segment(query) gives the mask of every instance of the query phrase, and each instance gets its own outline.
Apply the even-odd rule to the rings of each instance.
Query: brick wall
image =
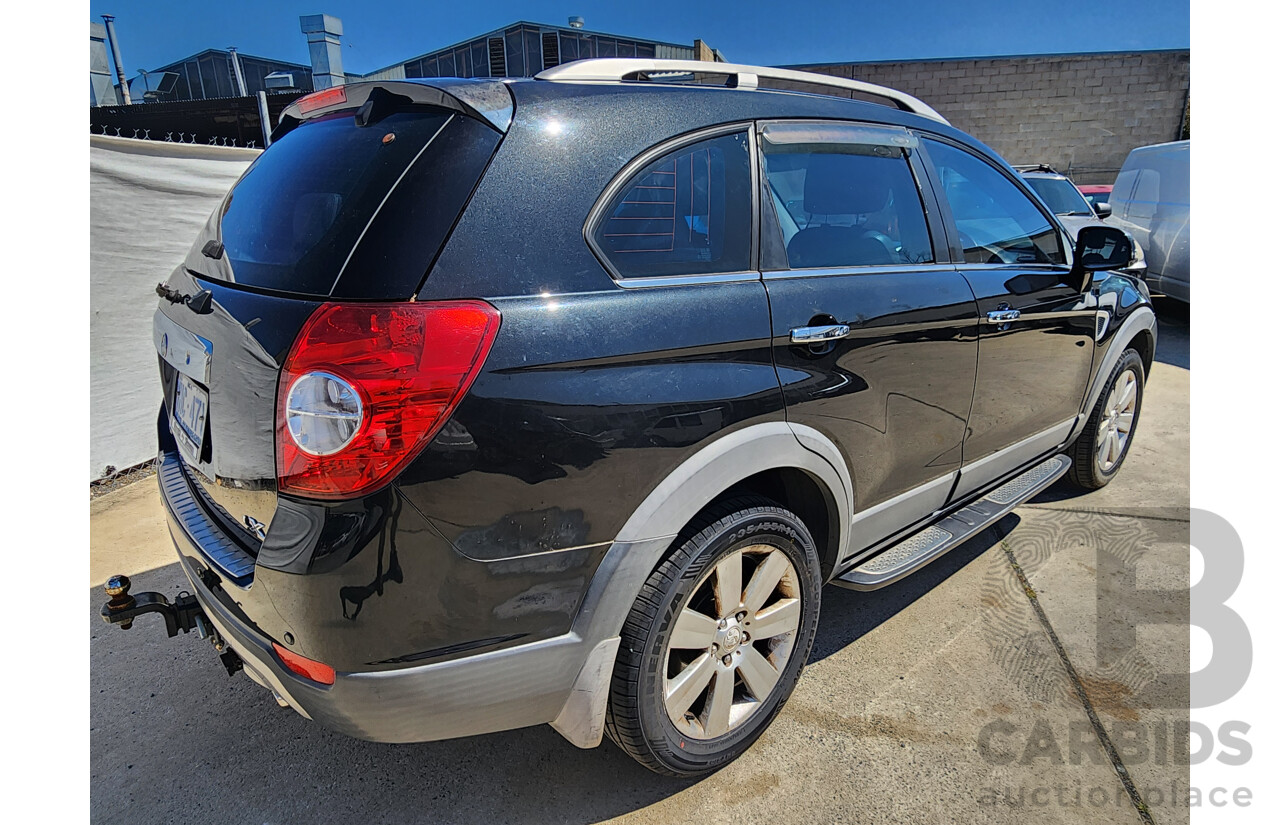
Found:
[[[1078,55],[1061,55],[807,66],[797,68],[884,85],[912,94],[932,106],[958,128],[985,142],[1012,164],[1046,163],[1064,172],[1070,170],[1076,183],[1110,183],[1131,148],[1179,139],[1188,95],[1190,67],[1188,50]],[[772,83],[768,85],[802,88],[794,84]]]

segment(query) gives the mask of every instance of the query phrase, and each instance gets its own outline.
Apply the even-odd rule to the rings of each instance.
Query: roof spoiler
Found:
[[[506,84],[499,81],[446,78],[383,80],[351,83],[312,93],[293,101],[282,111],[277,125],[272,131],[273,142],[306,120],[336,111],[362,107],[377,90],[406,99],[409,103],[436,106],[457,111],[485,122],[501,133],[507,133],[512,119],[514,103]]]

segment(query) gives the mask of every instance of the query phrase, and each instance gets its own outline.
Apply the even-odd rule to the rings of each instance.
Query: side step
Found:
[[[875,590],[894,583],[930,563],[999,520],[1021,504],[1045,489],[1067,472],[1070,460],[1064,455],[1057,455],[1039,464],[992,491],[982,498],[915,533],[834,579],[833,584],[859,591]]]

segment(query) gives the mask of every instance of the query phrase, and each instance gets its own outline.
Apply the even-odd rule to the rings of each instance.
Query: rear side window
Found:
[[[1009,263],[1065,264],[1065,257],[1058,231],[1027,195],[993,166],[969,153],[949,145],[928,140],[928,153],[940,180],[956,224],[966,263],[992,264]]]
[[[865,266],[927,263],[933,260],[930,238],[919,192],[902,148],[884,145],[839,144],[773,144],[766,141],[764,154],[767,186],[782,233],[790,268]]]
[[[711,138],[684,146],[648,164],[629,179],[605,207],[591,235],[594,245],[621,278],[744,272],[750,267],[751,179],[748,135],[744,132]]]
[[[353,111],[336,113],[301,123],[260,156],[230,192],[220,222],[221,239],[235,283],[272,290],[320,296],[329,296],[358,244],[376,236],[379,244],[440,244],[445,233],[416,225],[411,237],[387,240],[386,233],[371,231],[382,212],[406,211],[392,195],[399,189],[415,188],[413,211],[449,228],[481,172],[489,151],[474,159],[448,135],[462,115],[433,107],[417,106],[390,114],[366,126],[357,126]],[[412,257],[387,248],[378,251],[378,259],[429,261],[437,250],[414,250]],[[418,170],[435,171],[429,188],[417,184]],[[360,279],[391,277],[391,273],[361,272]],[[394,277],[419,282],[423,271]],[[458,157],[436,157],[441,151]],[[381,297],[375,289],[365,297]]]

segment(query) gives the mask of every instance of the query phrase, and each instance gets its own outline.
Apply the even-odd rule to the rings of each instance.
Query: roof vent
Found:
[[[583,28],[585,24],[584,18],[581,16],[570,16],[568,19],[569,26],[572,28],[579,29]]]
[[[272,91],[298,88],[297,87],[292,73],[276,71],[266,75],[264,79],[264,84],[267,90]]]

